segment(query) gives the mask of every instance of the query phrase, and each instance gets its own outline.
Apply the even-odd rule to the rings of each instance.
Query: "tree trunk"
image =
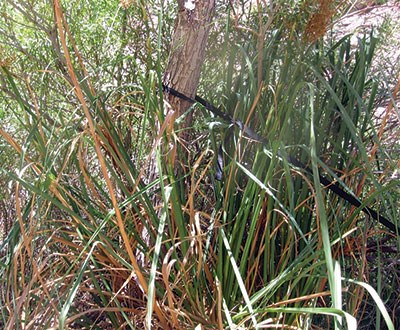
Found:
[[[170,49],[170,55],[168,63],[163,79],[163,83],[190,97],[194,97],[199,82],[201,69],[204,59],[207,40],[212,20],[215,10],[215,0],[178,0],[178,12],[175,24],[175,29]],[[171,95],[164,96],[175,112],[175,118],[183,114],[188,108],[190,104]],[[188,114],[185,121],[185,127],[190,127],[192,123],[192,114]]]

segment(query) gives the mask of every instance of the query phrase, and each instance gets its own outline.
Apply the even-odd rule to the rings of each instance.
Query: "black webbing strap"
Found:
[[[259,135],[250,128],[245,126],[241,121],[235,119],[230,115],[223,112],[206,100],[196,95],[194,99],[191,98],[181,93],[170,87],[163,85],[163,91],[190,103],[193,104],[197,102],[205,107],[210,112],[231,124],[236,125],[244,134],[246,136],[254,140],[263,144],[267,143],[266,139]],[[333,182],[321,175],[319,175],[320,182],[328,189],[351,204],[356,207],[360,207],[362,204],[360,200],[342,189],[337,182]],[[379,214],[374,210],[367,206],[365,206],[361,210],[376,220],[389,229],[397,235],[396,225],[383,216]],[[312,175],[312,170],[306,165],[294,158],[289,156],[287,160],[290,164],[303,169],[308,173]],[[219,159],[217,166],[221,166]]]

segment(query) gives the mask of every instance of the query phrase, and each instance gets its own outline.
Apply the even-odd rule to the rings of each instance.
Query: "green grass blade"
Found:
[[[355,284],[362,287],[366,289],[371,296],[375,302],[386,323],[388,330],[395,330],[394,324],[393,323],[391,319],[381,298],[376,291],[372,286],[366,283],[359,281],[351,279],[346,278],[342,278],[342,280]]]
[[[60,312],[59,321],[59,329],[61,330],[65,329],[65,322],[68,315],[68,312],[81,284],[82,279],[84,275],[86,269],[96,246],[102,242],[95,242],[92,246],[85,259],[81,265],[76,275],[76,277],[72,286],[65,302]]]

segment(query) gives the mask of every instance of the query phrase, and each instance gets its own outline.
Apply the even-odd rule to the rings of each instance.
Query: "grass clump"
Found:
[[[193,134],[191,162],[186,178],[177,177],[168,162],[169,142],[178,140],[171,117],[164,113],[163,97],[159,90],[165,59],[164,48],[171,31],[164,23],[171,21],[168,8],[155,2],[147,4],[122,2],[122,8],[107,3],[104,8],[92,3],[69,16],[56,0],[52,16],[32,6],[33,15],[19,18],[31,21],[33,28],[26,34],[33,37],[26,53],[20,52],[18,61],[1,68],[2,97],[0,103],[7,111],[6,125],[0,128],[3,166],[0,175],[7,189],[3,199],[14,210],[6,214],[9,225],[0,239],[1,325],[5,328],[170,328],[183,329],[200,327],[206,329],[280,327],[284,328],[349,327],[371,321],[361,312],[369,309],[361,304],[369,295],[389,328],[394,326],[376,290],[383,295],[382,280],[390,270],[378,262],[376,276],[368,272],[371,262],[368,247],[380,253],[388,240],[398,245],[398,237],[381,227],[358,208],[352,207],[321,185],[318,178],[321,173],[393,221],[397,219],[398,201],[393,197],[396,184],[384,175],[376,176],[377,163],[393,167],[395,162],[382,140],[373,115],[378,83],[370,74],[376,42],[372,34],[360,39],[357,49],[353,49],[348,36],[332,44],[320,41],[307,44],[297,30],[287,35],[287,26],[273,20],[280,16],[271,9],[267,16],[257,8],[240,16],[253,32],[250,37],[222,11],[212,37],[209,58],[205,65],[201,88],[207,98],[221,104],[220,109],[264,137],[266,144],[249,138],[238,127],[213,116],[196,104],[190,109],[196,113]],[[36,40],[54,40],[37,22],[56,26],[57,44],[35,48]],[[79,15],[88,15],[89,21],[81,34],[77,22]],[[222,180],[215,180],[217,158],[223,159]],[[293,157],[312,168],[313,175],[289,161]],[[13,36],[4,32],[1,37],[9,41]],[[133,47],[133,35],[142,47]],[[99,20],[106,23],[101,27],[93,23]],[[28,54],[37,54],[31,62]]]

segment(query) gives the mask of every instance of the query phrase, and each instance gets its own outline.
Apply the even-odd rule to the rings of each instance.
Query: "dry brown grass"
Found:
[[[335,4],[335,0],[318,0],[318,6],[316,12],[314,12],[308,21],[304,30],[305,34],[305,39],[309,42],[314,42],[318,40],[325,35],[325,34],[334,14],[336,13]]]

